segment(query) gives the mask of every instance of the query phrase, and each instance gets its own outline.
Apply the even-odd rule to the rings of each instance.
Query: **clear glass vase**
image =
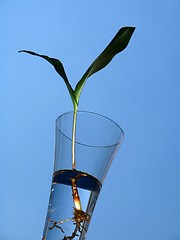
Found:
[[[77,121],[76,134],[75,149],[76,169],[72,169],[72,136],[73,112],[62,114],[56,121],[56,133],[55,156],[51,190],[47,214],[42,240],[66,240],[75,239],[83,240],[86,238],[88,227],[90,223],[94,208],[96,204],[105,177],[115,155],[123,139],[124,134],[121,128],[113,121],[101,115],[90,112],[77,112]]]

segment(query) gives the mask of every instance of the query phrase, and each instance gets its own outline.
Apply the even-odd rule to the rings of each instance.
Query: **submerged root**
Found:
[[[79,233],[82,234],[83,230],[87,232],[87,231],[83,226],[83,222],[85,221],[89,223],[90,221],[90,217],[87,213],[82,210],[80,198],[77,187],[76,182],[80,177],[87,176],[87,174],[83,173],[81,173],[76,176],[76,177],[71,179],[72,195],[73,196],[74,208],[73,217],[62,220],[58,222],[51,220],[52,226],[48,228],[51,230],[55,228],[59,228],[63,233],[65,233],[64,229],[59,225],[63,224],[64,222],[71,221],[72,221],[75,226],[75,228],[71,235],[70,236],[66,236],[66,234],[62,240],[69,240],[73,239],[77,236],[79,236]]]
[[[70,236],[66,236],[66,234],[62,240],[69,240],[74,239],[77,235],[78,237],[80,232],[80,234],[84,231],[82,230],[87,231],[82,225],[83,221],[90,222],[90,216],[88,214],[81,210],[78,210],[74,208],[74,217],[72,218],[68,218],[64,220],[58,222],[54,221],[51,220],[52,225],[53,226],[49,227],[49,230],[56,228],[60,229],[63,232],[61,233],[65,233],[64,229],[59,225],[63,224],[64,222],[71,221],[72,221],[75,226],[75,228],[73,232]]]

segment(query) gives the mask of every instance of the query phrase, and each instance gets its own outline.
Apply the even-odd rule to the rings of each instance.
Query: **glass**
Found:
[[[73,112],[62,114],[56,121],[56,133],[55,156],[51,190],[47,214],[42,240],[65,240],[74,239],[85,240],[88,228],[103,182],[114,157],[124,137],[124,134],[121,128],[113,121],[108,118],[98,114],[90,112],[77,112],[77,122],[75,147],[76,169],[72,169],[72,136]]]

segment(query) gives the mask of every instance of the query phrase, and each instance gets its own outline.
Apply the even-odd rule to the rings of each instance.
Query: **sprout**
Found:
[[[23,50],[22,50],[18,52],[23,52],[40,57],[46,60],[51,64],[53,65],[56,71],[63,79],[66,85],[72,100],[73,105],[74,109],[74,113],[72,131],[72,169],[76,169],[75,149],[76,129],[76,121],[78,106],[80,98],[81,93],[86,81],[90,76],[107,66],[109,63],[114,57],[117,54],[124,50],[127,46],[135,29],[134,27],[124,27],[120,29],[112,40],[104,50],[94,61],[90,66],[76,85],[74,89],[72,87],[69,81],[61,61],[55,58],[51,58],[45,55],[41,55],[31,51]]]

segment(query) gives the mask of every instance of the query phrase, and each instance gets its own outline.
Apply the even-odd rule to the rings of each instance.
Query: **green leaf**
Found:
[[[82,91],[84,85],[86,81],[91,75],[105,67],[111,61],[115,55],[124,50],[127,46],[135,29],[134,27],[122,27],[118,32],[109,44],[105,49],[95,60],[90,66],[85,73],[81,79],[77,84],[75,88],[75,96],[78,103],[79,101],[80,95]]]
[[[75,96],[74,91],[71,86],[69,82],[63,66],[61,62],[59,62],[61,61],[55,58],[51,58],[45,55],[41,55],[31,51],[23,50],[17,51],[20,52],[18,53],[23,52],[33,55],[40,57],[46,60],[51,64],[52,64],[57,72],[63,79],[67,87],[73,102],[73,104],[77,105],[77,102]]]

